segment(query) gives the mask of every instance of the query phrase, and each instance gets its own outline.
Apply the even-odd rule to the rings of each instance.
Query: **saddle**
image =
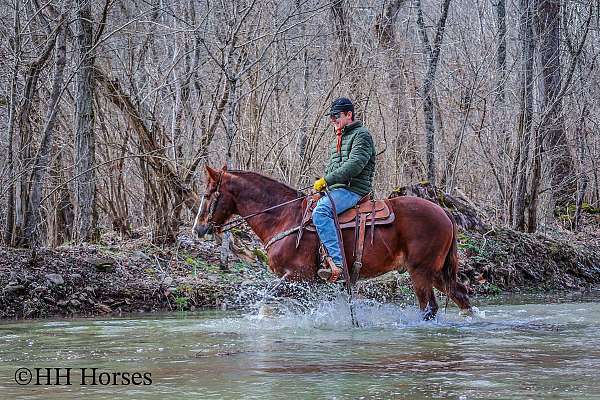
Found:
[[[350,275],[350,284],[354,284],[358,280],[361,267],[365,236],[367,228],[367,220],[370,225],[371,230],[370,235],[370,242],[373,243],[375,225],[385,225],[391,223],[396,219],[388,204],[388,200],[377,200],[371,199],[366,195],[353,207],[338,215],[338,220],[340,229],[344,229],[355,228],[354,254],[355,258]],[[316,194],[304,200],[303,205],[304,211],[302,221],[298,233],[296,247],[298,246],[304,229],[311,231],[316,231],[316,228],[312,222],[312,213],[321,195]],[[328,257],[321,243],[320,249],[321,263],[324,263]]]
[[[370,225],[379,225],[388,224],[394,221],[395,217],[393,213],[388,205],[387,200],[372,200],[366,195],[353,207],[338,215],[338,219],[341,229],[352,228],[356,228],[356,223],[357,217],[361,216],[368,217]],[[301,226],[310,231],[317,231],[312,221],[312,214],[317,202],[322,195],[316,194],[303,201],[302,206],[304,210]]]
[[[387,200],[372,200],[366,195],[354,207],[347,210],[338,216],[338,220],[340,229],[344,229],[355,228],[355,245],[353,254],[354,258],[350,279],[350,284],[354,284],[358,279],[360,270],[362,266],[362,257],[366,232],[368,223],[371,229],[370,236],[371,245],[373,241],[375,225],[383,225],[392,223],[395,219],[395,216],[391,209]],[[312,213],[321,195],[316,194],[304,200],[302,204],[303,212],[303,216],[300,225],[279,233],[274,236],[265,244],[265,248],[267,248],[276,242],[292,234],[297,232],[296,247],[297,249],[305,229],[311,231],[316,232],[316,228],[312,222]],[[324,249],[322,243],[319,250],[321,258],[321,264],[325,263],[328,257]]]

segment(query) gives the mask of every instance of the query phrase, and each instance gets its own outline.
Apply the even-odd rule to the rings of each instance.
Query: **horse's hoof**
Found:
[[[258,311],[258,316],[261,318],[275,318],[278,313],[277,308],[269,305],[261,305]]]
[[[432,312],[428,312],[424,314],[423,319],[425,321],[430,321],[434,319],[435,319],[435,314],[431,313]]]
[[[473,309],[471,308],[467,308],[469,309],[462,309],[459,311],[459,315],[465,317],[473,317],[474,315]]]

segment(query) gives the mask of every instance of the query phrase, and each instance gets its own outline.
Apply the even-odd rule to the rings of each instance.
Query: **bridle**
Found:
[[[216,189],[214,194],[216,195],[214,201],[212,201],[209,205],[208,215],[207,219],[209,222],[209,226],[215,227],[215,225],[212,221],[214,213],[215,210],[220,196],[220,189],[222,181],[223,171],[221,171],[218,178],[217,183]]]
[[[224,232],[240,225],[250,218],[292,203],[304,199],[310,195],[304,195],[293,199],[245,216],[241,216],[231,221],[221,224],[216,224],[212,221],[216,207],[218,203],[220,195],[220,189],[224,170],[221,170],[217,180],[217,185],[214,193],[215,197],[209,206],[207,219],[208,223],[208,230],[213,232],[217,230],[220,232]],[[205,195],[203,195],[198,213],[199,216],[202,211],[205,199]],[[312,187],[311,185],[299,191],[302,191]]]
[[[208,222],[208,230],[213,232],[215,228],[219,226],[212,222],[213,217],[220,195],[220,188],[222,181],[223,171],[220,171],[219,176],[217,180],[217,185],[214,194],[216,194],[215,198],[209,205],[207,220]],[[202,213],[204,205],[206,198],[206,194],[203,194],[201,199],[200,206],[198,212],[198,217]]]

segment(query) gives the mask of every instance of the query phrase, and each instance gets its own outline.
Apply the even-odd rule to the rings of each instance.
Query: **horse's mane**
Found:
[[[226,173],[231,173],[235,175],[244,175],[254,177],[260,179],[265,180],[273,184],[275,184],[286,190],[291,195],[298,197],[304,196],[306,194],[286,184],[268,176],[263,175],[259,173],[251,171],[239,170],[227,170]]]

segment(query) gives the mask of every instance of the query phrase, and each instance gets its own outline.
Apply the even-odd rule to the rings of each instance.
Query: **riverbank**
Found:
[[[261,246],[248,234],[239,231],[235,244],[235,252],[227,272],[219,267],[219,247],[215,242],[192,240],[185,230],[181,232],[177,244],[171,247],[156,247],[144,238],[121,240],[113,235],[104,235],[99,245],[63,246],[56,249],[41,249],[36,252],[24,249],[0,248],[0,315],[2,319],[81,316],[143,312],[190,310],[209,307],[222,309],[243,307],[257,302],[267,288],[275,283],[275,277],[268,271]],[[520,233],[504,228],[490,229],[486,231],[464,231],[459,234],[460,278],[474,294],[497,294],[505,292],[575,290],[585,291],[600,285],[600,238],[588,235],[575,235],[562,232],[549,232],[545,235]],[[377,279],[358,283],[358,295],[385,301],[391,300],[412,303],[414,298],[407,273],[394,272]]]

